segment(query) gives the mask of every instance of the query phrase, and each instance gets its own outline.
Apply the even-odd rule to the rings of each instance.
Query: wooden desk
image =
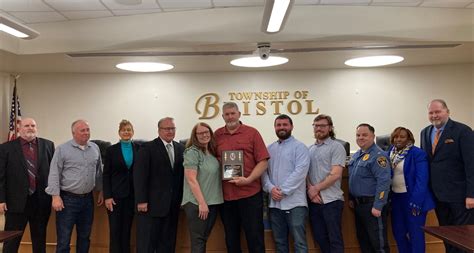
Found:
[[[443,240],[443,241],[468,252],[474,253],[474,225],[464,225],[460,226],[440,226],[436,227],[428,226],[423,228],[425,232],[430,234]]]
[[[22,232],[23,231],[0,231],[0,242],[3,242],[11,239],[17,237],[21,236]]]

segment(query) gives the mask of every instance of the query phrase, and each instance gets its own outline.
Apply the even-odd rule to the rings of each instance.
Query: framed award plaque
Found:
[[[244,169],[243,158],[243,151],[241,150],[231,150],[229,151],[223,151],[221,156],[222,160],[222,172],[223,170],[222,176],[223,180],[230,180],[234,177],[239,177],[244,175],[243,173]]]

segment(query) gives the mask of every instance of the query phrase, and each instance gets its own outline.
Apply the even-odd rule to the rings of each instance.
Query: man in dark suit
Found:
[[[0,213],[5,213],[5,230],[19,230],[23,231],[29,221],[33,252],[36,253],[42,253],[46,252],[46,230],[51,210],[51,196],[45,193],[45,188],[47,184],[50,163],[54,152],[54,145],[51,141],[37,137],[37,129],[35,120],[31,118],[25,118],[21,121],[19,131],[20,137],[12,141],[2,144],[0,148]],[[4,243],[3,252],[8,253],[18,252],[21,236]]]
[[[429,118],[431,125],[422,130],[421,135],[421,146],[429,156],[430,164],[430,183],[436,199],[436,214],[440,225],[459,225],[474,224],[474,135],[470,127],[461,123],[454,121],[449,118],[449,110],[444,100],[439,99],[435,99],[428,105]],[[450,253],[455,252],[463,252],[445,243],[446,251]]]
[[[162,253],[174,253],[175,249],[177,229],[179,213],[183,192],[183,178],[184,174],[183,161],[184,146],[174,141],[176,129],[173,118],[168,117],[161,119],[158,123],[158,133],[159,137],[149,142],[143,144],[138,153],[138,157],[134,169],[135,202],[136,200],[138,213],[137,220],[137,253],[159,252]]]

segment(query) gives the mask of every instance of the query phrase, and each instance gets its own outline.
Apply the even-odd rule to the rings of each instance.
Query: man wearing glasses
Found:
[[[158,123],[158,138],[143,144],[138,154],[137,161],[134,168],[134,175],[135,197],[138,212],[137,219],[137,252],[158,252],[171,253],[175,252],[177,229],[180,205],[182,200],[183,190],[183,179],[184,174],[183,159],[184,145],[174,141],[176,130],[174,119],[169,117],[161,119]]]
[[[332,118],[328,115],[320,114],[313,120],[313,131],[316,142],[309,147],[310,157],[310,166],[307,185],[307,190],[309,202],[310,219],[313,232],[314,239],[320,246],[321,252],[326,253],[331,253],[344,252],[344,247],[341,222],[344,203],[343,192],[341,188],[341,181],[343,169],[345,165],[346,155],[345,148],[336,140]]]

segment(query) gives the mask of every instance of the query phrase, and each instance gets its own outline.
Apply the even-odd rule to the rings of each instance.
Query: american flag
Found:
[[[19,98],[17,94],[16,83],[17,79],[15,78],[12,98],[11,109],[9,127],[8,142],[17,138],[18,130],[18,125],[21,120],[21,115]]]

